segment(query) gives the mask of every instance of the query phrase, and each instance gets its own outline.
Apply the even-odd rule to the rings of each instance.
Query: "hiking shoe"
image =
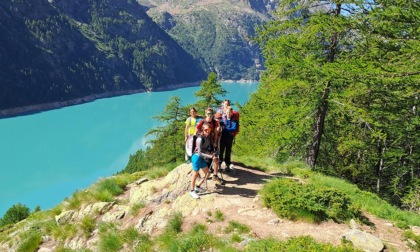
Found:
[[[194,191],[198,194],[199,193],[204,193],[206,190],[200,187],[196,186]]]
[[[190,191],[190,196],[195,199],[199,199],[200,198],[198,194],[194,191]]]
[[[223,185],[223,181],[219,179],[219,177],[215,175],[213,175],[212,180],[216,182],[215,183],[219,185]]]

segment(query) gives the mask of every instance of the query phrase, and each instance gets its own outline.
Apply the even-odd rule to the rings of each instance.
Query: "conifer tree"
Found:
[[[184,152],[183,131],[185,127],[183,123],[185,115],[185,109],[181,105],[181,101],[180,97],[176,96],[170,98],[162,114],[153,117],[164,124],[149,131],[147,135],[155,137],[148,142],[152,145],[146,154],[149,159],[154,160],[153,165],[172,163],[178,162],[184,158]]]
[[[217,96],[221,96],[226,95],[227,91],[223,89],[221,83],[217,81],[217,77],[216,73],[212,72],[208,75],[208,77],[206,81],[202,81],[200,85],[201,89],[196,92],[195,91],[195,96],[199,98],[199,99],[196,104],[196,107],[200,112],[205,110],[206,108],[211,107],[216,107],[220,105],[222,101],[218,99]]]

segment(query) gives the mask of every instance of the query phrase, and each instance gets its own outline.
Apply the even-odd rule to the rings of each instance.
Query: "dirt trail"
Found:
[[[203,198],[197,200],[203,202],[202,208],[209,210],[199,212],[185,218],[183,229],[188,230],[196,223],[206,223],[209,231],[218,235],[223,235],[222,229],[228,226],[229,221],[234,220],[251,228],[254,237],[263,238],[274,237],[283,240],[295,236],[303,236],[308,235],[320,242],[329,243],[336,245],[340,244],[342,237],[351,228],[346,224],[339,224],[332,221],[326,222],[319,224],[313,224],[297,221],[296,222],[278,218],[272,210],[264,207],[258,192],[266,182],[275,176],[237,163],[234,170],[229,173],[222,173],[223,177],[226,182],[225,186],[219,186],[215,189],[213,181],[209,180],[208,185],[209,193],[200,196]],[[366,217],[375,225],[372,227],[362,225],[361,229],[378,237],[383,241],[386,246],[391,247],[398,251],[411,251],[402,237],[403,231],[386,221],[366,213]],[[225,217],[223,222],[214,221],[214,215],[215,210],[220,210]],[[214,197],[214,203],[210,206],[203,205],[206,197]],[[214,222],[208,222],[212,218]],[[209,217],[209,212],[213,214]]]

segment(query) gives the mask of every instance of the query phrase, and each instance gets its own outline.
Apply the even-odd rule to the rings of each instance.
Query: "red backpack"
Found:
[[[236,136],[239,132],[240,128],[240,124],[239,121],[240,115],[238,111],[233,110],[232,117],[233,120],[236,120],[237,124],[236,125],[236,130],[233,134],[233,136]]]

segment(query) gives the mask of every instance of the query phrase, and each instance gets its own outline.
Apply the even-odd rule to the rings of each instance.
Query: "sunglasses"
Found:
[[[207,115],[212,115],[212,112],[206,112]]]
[[[204,129],[203,131],[207,133],[210,133],[211,131],[211,129]]]

